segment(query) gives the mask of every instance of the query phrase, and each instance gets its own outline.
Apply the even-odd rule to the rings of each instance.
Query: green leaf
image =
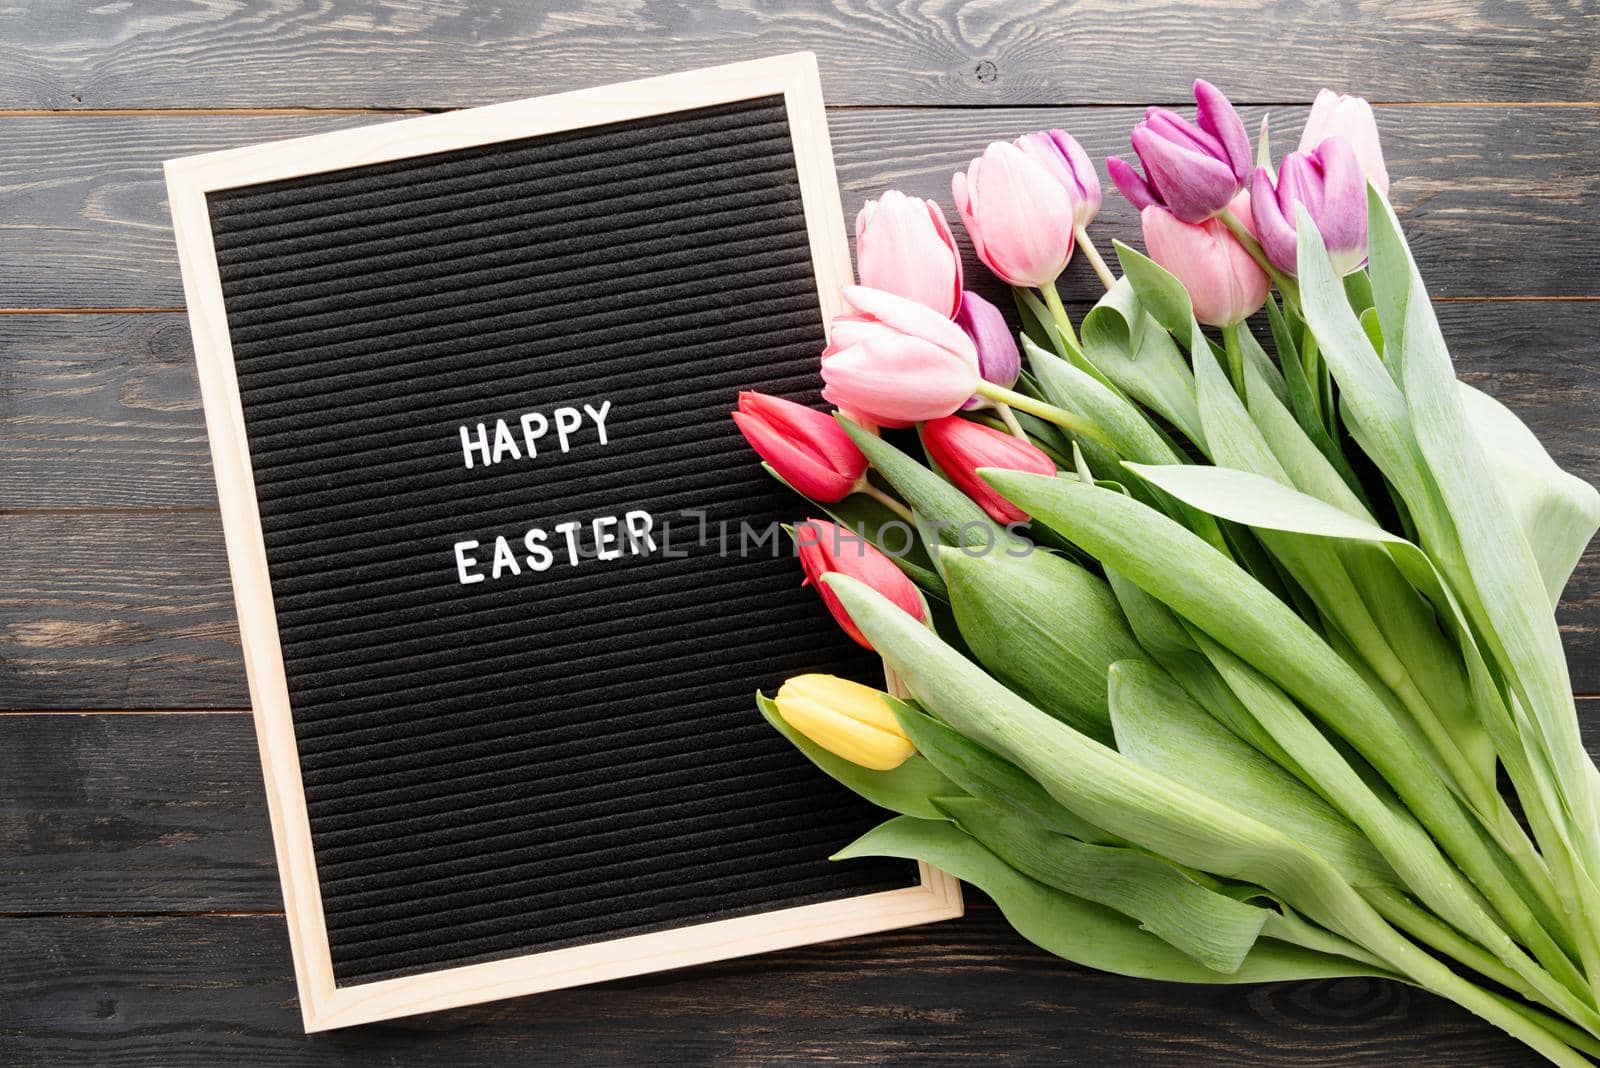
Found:
[[[1194,335],[1192,327],[1194,321],[1192,300],[1182,282],[1150,258],[1117,240],[1114,245],[1124,277],[1131,285],[1139,301],[1159,325],[1188,347]]]
[[[931,802],[934,797],[961,796],[962,790],[942,774],[922,755],[916,753],[897,767],[888,771],[874,771],[834,755],[791,727],[777,711],[775,701],[758,692],[756,699],[759,710],[768,723],[825,773],[872,803],[895,812],[924,819],[944,820],[944,813]],[[898,719],[904,704],[891,697],[887,698]]]
[[[839,422],[875,469],[889,482],[925,524],[924,537],[928,544],[1003,545],[1018,540],[996,524],[966,495],[913,458],[840,415]]]
[[[1205,967],[1117,911],[1051,888],[1016,871],[971,837],[949,823],[896,818],[876,828],[836,855],[837,860],[876,855],[921,860],[978,887],[993,899],[1014,929],[1024,938],[1048,952],[1078,964],[1117,974],[1174,982],[1203,983],[1253,983],[1295,979],[1384,975],[1369,965],[1272,940],[1262,939],[1234,973],[1227,974]]]
[[[1069,811],[1017,766],[991,752],[909,703],[900,702],[893,706],[898,721],[919,752],[953,783],[972,796],[1023,814],[1045,829],[1093,843],[1114,844],[1115,840]]]
[[[1172,777],[1187,776],[1205,784],[1209,793],[1245,812],[1272,813],[1275,825],[1331,862],[1355,886],[1385,885],[1395,881],[1392,870],[1360,832],[1343,816],[1294,777],[1215,720],[1161,669],[1143,660],[1128,660],[1112,666],[1110,698],[1118,750],[1138,763]]]
[[[1121,847],[1088,844],[1040,828],[991,804],[969,798],[940,800],[939,807],[965,832],[1021,874],[1074,896],[1103,905],[1138,921],[1141,927],[1216,972],[1236,973],[1259,938],[1270,911],[1245,903],[1202,886],[1178,868],[1148,854]]]
[[[1194,378],[1171,336],[1147,314],[1133,291],[1132,283],[1124,276],[1085,316],[1081,328],[1085,356],[1097,369],[1131,397],[1157,413],[1192,440],[1199,440],[1200,424],[1194,397]]]
[[[941,554],[956,619],[967,645],[988,670],[1029,701],[1098,741],[1110,745],[1112,734],[1107,707],[1107,669],[1114,661],[1139,654],[1139,649],[1106,582],[1073,563],[1043,551],[1016,558],[999,552],[977,555],[947,547]]]

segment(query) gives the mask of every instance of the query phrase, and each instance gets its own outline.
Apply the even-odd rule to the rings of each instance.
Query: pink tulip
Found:
[[[925,618],[924,603],[915,586],[891,559],[859,535],[825,520],[809,519],[795,527],[797,553],[805,578],[803,584],[814,586],[838,624],[851,639],[868,649],[872,648],[835,594],[821,578],[828,573],[841,573],[861,581],[920,621]]]
[[[1252,162],[1248,135],[1237,112],[1219,89],[1202,79],[1193,83],[1198,112],[1196,123],[1188,122],[1169,109],[1151,107],[1131,135],[1131,143],[1146,172],[1143,177],[1121,158],[1113,157],[1107,160],[1108,173],[1126,198],[1141,210],[1153,204],[1164,207],[1183,222],[1199,223],[1221,212],[1249,179]]]
[[[1362,173],[1387,197],[1390,185],[1374,114],[1368,101],[1362,97],[1335,93],[1323,88],[1317,95],[1298,146],[1300,152],[1309,153],[1329,137],[1342,137],[1350,143],[1360,164]]]
[[[1183,222],[1165,208],[1151,204],[1140,213],[1147,252],[1153,260],[1180,280],[1190,295],[1196,318],[1202,323],[1222,327],[1240,323],[1264,305],[1271,280],[1220,219],[1213,218],[1197,225]],[[1231,203],[1235,214],[1244,219],[1250,219],[1247,195],[1242,194]]]
[[[1044,167],[1011,143],[993,142],[965,173],[957,172],[952,179],[953,200],[979,256],[997,276],[1011,285],[1038,288],[1055,282],[1073,253],[1075,206],[1065,187]]]
[[[966,292],[955,321],[971,339],[977,351],[980,375],[984,380],[1009,389],[1015,384],[1020,374],[1021,359],[1017,344],[1003,314],[995,305],[975,293]],[[990,402],[979,396],[973,396],[962,409],[972,409],[988,406]]]
[[[868,461],[834,418],[822,412],[788,400],[754,392],[741,392],[732,418],[752,447],[785,482],[807,498],[824,503],[834,503],[851,494],[867,469]]]
[[[1093,161],[1075,138],[1062,129],[1053,129],[1025,134],[1012,143],[1041,165],[1065,187],[1074,205],[1076,226],[1085,227],[1098,215],[1102,202],[1102,189]]]
[[[1338,273],[1345,276],[1360,268],[1367,259],[1367,206],[1365,181],[1352,146],[1342,137],[1336,136],[1322,140],[1311,153],[1292,152],[1283,159],[1275,184],[1267,168],[1257,169],[1252,192],[1252,215],[1258,237],[1273,265],[1288,275],[1297,274],[1297,207],[1304,207],[1318,229]]]
[[[953,317],[960,306],[963,282],[960,255],[940,207],[932,200],[918,200],[895,190],[886,191],[877,201],[866,201],[855,220],[858,278],[862,285],[890,292],[921,303],[947,317]]]
[[[834,319],[829,343],[822,356],[823,397],[834,405],[883,426],[903,426],[952,413],[975,393],[980,383],[977,352],[970,338],[958,325],[923,305],[892,293],[860,286],[845,287],[844,296],[852,311]]]
[[[927,422],[922,429],[922,439],[930,457],[953,483],[982,507],[991,518],[1005,524],[1027,521],[1028,516],[1002,497],[976,473],[982,468],[998,468],[1053,476],[1057,470],[1054,462],[1036,446],[1012,435],[959,417],[953,416]]]

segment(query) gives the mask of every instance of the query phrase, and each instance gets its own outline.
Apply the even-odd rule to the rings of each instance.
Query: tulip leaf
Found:
[[[1023,814],[1044,829],[1089,842],[1112,844],[1115,840],[1067,810],[1021,769],[972,741],[909,702],[900,702],[893,706],[898,721],[919,752],[951,781],[971,796]]]
[[[1231,974],[1237,971],[1261,934],[1270,911],[1203,887],[1177,867],[1151,855],[1123,847],[1087,844],[1040,828],[1019,816],[974,798],[948,798],[937,804],[960,828],[1021,874],[1074,896],[1100,904],[1138,921],[1141,927],[1214,971]]]
[[[1193,347],[1196,337],[1204,339],[1195,322],[1191,298],[1180,280],[1147,256],[1117,240],[1114,245],[1123,272],[1146,311],[1185,348]]]
[[[914,754],[896,768],[886,771],[875,771],[853,763],[826,750],[789,725],[778,712],[775,701],[758,692],[756,699],[759,710],[767,722],[825,773],[872,803],[894,812],[923,819],[945,819],[944,813],[931,803],[934,797],[961,796],[962,790],[942,774],[922,755]],[[899,716],[900,702],[886,695],[886,699]]]
[[[1022,541],[995,523],[966,495],[928,468],[881,438],[840,415],[840,423],[877,472],[894,487],[917,515],[929,546],[940,543],[976,546],[991,546]]]
[[[1106,582],[1068,560],[1040,551],[1021,558],[993,552],[979,556],[948,547],[940,553],[955,617],[968,648],[990,672],[1029,701],[1103,744],[1111,744],[1112,732],[1106,705],[1106,672],[1110,664],[1140,651]]]
[[[1112,666],[1110,700],[1118,750],[1144,766],[1173,777],[1188,776],[1205,783],[1209,792],[1246,812],[1271,812],[1277,826],[1330,861],[1355,886],[1392,884],[1393,873],[1372,846],[1348,820],[1289,773],[1217,721],[1165,672],[1144,660],[1128,660]]]
[[[874,855],[921,860],[981,889],[993,900],[1012,927],[1025,939],[1053,954],[1080,965],[1118,974],[1174,982],[1201,983],[1249,983],[1348,976],[1381,976],[1386,973],[1350,959],[1269,939],[1260,939],[1235,971],[1229,974],[1208,968],[1115,910],[1053,888],[1023,875],[951,823],[898,817],[874,829],[836,855],[837,860]]]
[[[1146,312],[1134,293],[1131,281],[1124,277],[1086,314],[1081,327],[1085,357],[1123,392],[1163,417],[1191,440],[1199,441],[1200,425],[1199,414],[1195,405],[1193,375],[1170,335]]]

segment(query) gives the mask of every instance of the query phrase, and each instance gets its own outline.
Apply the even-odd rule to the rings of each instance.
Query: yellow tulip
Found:
[[[790,726],[821,747],[846,760],[871,770],[886,771],[897,767],[916,751],[902,730],[883,692],[834,676],[811,674],[792,677],[778,690],[775,701],[778,713]]]

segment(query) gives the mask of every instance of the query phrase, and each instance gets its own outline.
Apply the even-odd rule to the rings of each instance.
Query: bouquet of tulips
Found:
[[[1022,331],[964,285],[959,251],[938,204],[888,191],[856,219],[860,285],[848,288],[820,367],[834,414],[746,393],[733,417],[773,473],[833,518],[796,525],[799,562],[842,627],[886,662],[887,691],[815,674],[789,680],[760,711],[825,772],[896,815],[838,854],[916,857],[983,888],[1025,938],[1081,965],[1170,981],[1226,983],[1353,975],[1393,977],[1454,1000],[1560,1064],[1600,1054],[1600,777],[1583,749],[1553,605],[1600,520],[1600,495],[1556,465],[1516,414],[1456,379],[1432,306],[1393,211],[1373,112],[1363,99],[1322,93],[1297,148],[1273,168],[1265,123],[1257,147],[1222,92],[1196,82],[1197,120],[1153,108],[1130,134],[1140,167],[1112,157],[1108,175],[1140,210],[1145,253],[1116,242],[1117,278],[1089,237],[1102,197],[1095,166],[1071,135],[1057,129],[991,145],[951,182],[954,204],[981,261],[1014,290]],[[1075,248],[1088,258],[1106,291],[1075,324],[1055,287]]]

